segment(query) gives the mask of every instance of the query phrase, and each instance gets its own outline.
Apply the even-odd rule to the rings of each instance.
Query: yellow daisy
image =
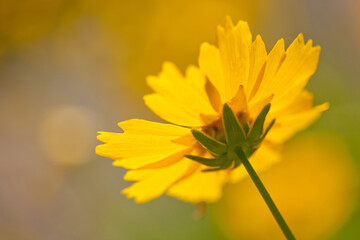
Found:
[[[313,107],[313,95],[304,89],[308,80],[317,68],[320,52],[320,46],[313,47],[310,39],[306,44],[301,33],[285,51],[284,40],[280,39],[268,54],[262,38],[258,35],[253,42],[248,23],[240,21],[235,27],[230,18],[227,17],[225,27],[219,26],[217,30],[217,47],[204,42],[200,47],[199,67],[193,66],[188,67],[184,76],[171,62],[165,62],[159,76],[149,76],[146,83],[156,92],[144,97],[146,105],[159,116],[172,124],[157,123],[144,120],[133,119],[118,123],[125,133],[100,132],[98,139],[105,143],[96,147],[96,153],[114,160],[113,165],[129,169],[123,179],[136,182],[122,191],[129,198],[134,198],[137,203],[147,202],[165,193],[184,201],[196,203],[217,201],[221,197],[223,184],[238,182],[247,173],[242,166],[232,162],[217,171],[208,171],[210,165],[202,162],[202,158],[217,157],[201,140],[208,135],[216,140],[220,146],[225,145],[223,113],[229,107],[232,116],[236,116],[247,138],[256,127],[256,119],[262,116],[263,121],[256,139],[261,135],[265,138],[258,142],[253,154],[249,153],[249,160],[257,171],[263,171],[279,159],[278,148],[286,140],[315,121],[328,107],[328,103]],[[263,126],[268,126],[263,134]]]

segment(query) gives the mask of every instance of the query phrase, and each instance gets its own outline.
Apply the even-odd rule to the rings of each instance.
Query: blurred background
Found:
[[[319,68],[307,87],[315,93],[316,103],[330,101],[331,107],[315,125],[299,134],[284,147],[283,161],[261,175],[276,203],[299,239],[360,239],[359,173],[360,169],[360,65],[360,2],[356,0],[270,0],[237,1],[203,0],[166,1],[162,0],[123,1],[115,0],[20,0],[0,0],[0,239],[22,240],[99,239],[283,239],[281,233],[249,178],[226,188],[223,199],[219,203],[209,205],[205,218],[199,221],[195,219],[196,206],[165,196],[146,204],[139,205],[121,195],[120,191],[131,183],[121,180],[125,170],[111,166],[111,160],[94,155],[98,130],[120,132],[117,122],[132,118],[160,120],[143,105],[142,96],[151,91],[145,84],[145,76],[159,73],[162,61],[171,60],[183,71],[188,64],[197,64],[200,43],[205,41],[215,44],[215,29],[218,24],[223,24],[227,14],[235,21],[244,20],[249,22],[254,37],[261,34],[269,51],[279,38],[284,37],[287,46],[301,32],[323,48]]]

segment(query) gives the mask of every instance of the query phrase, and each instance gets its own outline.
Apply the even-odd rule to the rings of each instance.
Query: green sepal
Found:
[[[197,141],[205,148],[212,153],[218,155],[222,155],[226,153],[228,148],[225,144],[220,142],[213,138],[197,130],[191,130],[192,134]]]
[[[224,165],[221,166],[217,168],[212,168],[201,170],[204,172],[209,172],[221,170],[229,168],[232,164],[232,160],[230,159],[226,156],[223,157],[225,157],[225,161]]]
[[[255,144],[257,145],[261,143],[265,138],[269,131],[272,127],[274,124],[276,120],[277,119],[273,119],[270,123],[261,137]]]
[[[224,104],[223,109],[223,124],[224,126],[226,139],[229,146],[232,146],[237,145],[244,142],[246,137],[245,136],[244,131],[238,121],[230,107],[226,104]]]
[[[229,160],[230,159],[233,159],[234,163],[233,169],[238,168],[236,167],[240,166],[241,162],[239,158],[237,157],[235,152],[233,151],[235,150],[230,150],[227,155],[228,155]]]
[[[219,167],[225,165],[227,159],[227,155],[214,158],[205,158],[193,155],[185,155],[185,157],[200,163],[207,166],[212,167]]]
[[[261,111],[255,120],[250,130],[246,120],[242,119],[241,116],[237,118],[230,107],[226,104],[223,105],[223,123],[224,133],[221,138],[225,138],[223,143],[218,136],[215,138],[197,130],[191,130],[195,139],[215,157],[213,158],[207,158],[191,155],[184,155],[188,158],[211,168],[201,170],[204,172],[212,172],[232,168],[234,169],[241,165],[243,160],[247,161],[257,149],[275,123],[275,119],[273,119],[264,131],[264,125],[266,117],[270,109],[271,105],[267,104]]]
[[[263,132],[264,123],[267,115],[270,109],[271,105],[270,103],[264,107],[254,122],[254,123],[247,138],[249,142],[253,142],[259,139],[261,136]]]
[[[242,118],[239,118],[239,121],[245,133],[245,135],[248,135],[250,128],[247,122],[246,123],[246,119]]]

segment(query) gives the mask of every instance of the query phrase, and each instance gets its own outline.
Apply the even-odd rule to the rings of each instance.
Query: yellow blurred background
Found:
[[[359,169],[360,165],[360,70],[358,60],[360,56],[360,3],[356,0],[291,0],[258,0],[250,1],[190,0],[176,1],[154,0],[131,1],[113,0],[24,0],[18,1],[0,0],[0,239],[88,239],[281,239],[278,228],[249,179],[226,188],[224,197],[219,203],[210,205],[206,217],[199,221],[194,219],[195,206],[164,196],[147,204],[139,205],[121,195],[121,189],[130,184],[122,180],[124,169],[112,167],[110,160],[95,155],[97,130],[118,131],[117,122],[131,118],[160,120],[143,105],[142,96],[150,91],[145,84],[145,76],[159,73],[162,61],[170,60],[183,70],[190,64],[196,64],[200,45],[204,41],[215,43],[216,24],[223,24],[227,14],[235,21],[242,20],[248,21],[254,36],[261,33],[268,50],[282,36],[288,45],[300,32],[322,47],[320,66],[307,87],[315,94],[316,103],[331,102],[331,108],[316,124],[284,146],[283,161],[261,175],[279,207],[300,239],[360,239]]]

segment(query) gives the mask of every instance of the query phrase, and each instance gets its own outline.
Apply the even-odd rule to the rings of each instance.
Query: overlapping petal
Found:
[[[227,18],[225,28],[219,26],[217,30],[218,48],[207,43],[203,44],[200,49],[199,64],[200,68],[218,90],[220,94],[223,103],[229,102],[235,95],[239,86],[242,85],[246,88],[248,83],[249,70],[250,66],[250,53],[252,37],[248,24],[246,22],[240,21],[235,27],[230,18]]]
[[[214,202],[220,199],[222,192],[223,185],[227,182],[228,174],[230,174],[226,171],[205,172],[201,171],[207,168],[207,167],[199,164],[194,172],[189,176],[171,187],[167,192],[168,195],[175,197],[187,202],[199,203],[200,202]]]
[[[174,143],[173,141],[190,134],[190,129],[169,124],[157,123],[143,120],[133,119],[119,123],[119,126],[123,128],[124,133],[116,133],[100,132],[98,139],[105,143],[96,147],[96,153],[103,156],[116,160],[113,165],[122,166],[131,169],[139,168],[154,163],[179,152],[183,152],[190,148],[191,148],[192,143],[186,144],[185,143],[181,144]]]
[[[189,159],[185,159],[182,155],[182,158],[176,163],[166,167],[152,169],[134,170],[128,171],[124,178],[126,180],[133,181],[137,182],[122,191],[123,195],[125,193],[128,198],[134,198],[137,203],[142,203],[147,202],[155,198],[160,196],[172,185],[179,179],[186,174],[189,169],[193,163]]]
[[[237,90],[238,86],[243,85],[246,89],[248,80],[250,63],[249,59],[250,57],[250,51],[252,40],[252,36],[247,22],[240,21],[235,27],[230,18],[226,18],[225,28],[218,26],[217,32],[218,44],[222,66],[224,78],[226,98],[224,100],[228,103],[235,94]]]
[[[201,126],[205,124],[200,115],[218,115],[211,105],[205,90],[206,78],[196,67],[188,67],[185,78],[172,63],[166,62],[163,66],[162,72],[157,76],[150,76],[147,80],[148,85],[155,91],[155,94],[145,96],[145,102],[147,106],[164,119],[173,123],[186,126]]]

